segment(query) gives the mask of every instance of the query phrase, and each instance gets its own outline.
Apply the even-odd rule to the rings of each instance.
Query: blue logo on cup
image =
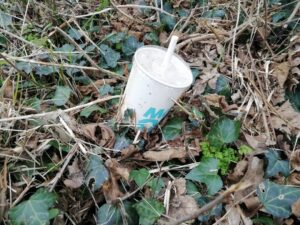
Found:
[[[142,129],[148,124],[151,124],[149,128],[151,128],[157,125],[162,118],[166,115],[167,111],[164,109],[157,109],[153,107],[150,107],[144,114],[142,119],[138,121],[137,126]]]

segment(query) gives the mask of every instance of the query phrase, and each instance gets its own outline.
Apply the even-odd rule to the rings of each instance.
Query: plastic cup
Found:
[[[156,126],[167,113],[174,104],[174,100],[176,100],[189,88],[193,81],[193,78],[191,70],[185,61],[181,57],[173,53],[170,59],[168,65],[162,68],[162,64],[165,58],[167,50],[168,49],[156,46],[145,46],[138,49],[135,53],[133,60],[133,65],[124,94],[124,97],[121,108],[121,112],[124,118],[124,114],[127,109],[133,110],[135,120],[133,125],[140,130],[146,129],[149,130]]]

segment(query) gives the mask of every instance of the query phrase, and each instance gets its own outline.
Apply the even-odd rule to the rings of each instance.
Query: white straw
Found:
[[[164,72],[167,68],[170,63],[171,58],[175,50],[178,39],[178,36],[173,35],[171,38],[171,40],[167,50],[167,52],[164,58],[162,65],[162,71],[164,74]]]

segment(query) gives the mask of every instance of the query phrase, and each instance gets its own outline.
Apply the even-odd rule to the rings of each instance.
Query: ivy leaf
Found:
[[[56,194],[50,193],[45,189],[41,188],[35,193],[27,200],[22,202],[9,210],[9,217],[11,220],[12,225],[24,225],[22,224],[31,225],[43,225],[50,224],[49,221],[53,215],[49,210],[54,204],[57,198]]]
[[[176,20],[175,17],[170,16],[162,13],[160,13],[160,20],[161,24],[165,26],[167,31],[172,31],[176,24]],[[163,6],[164,10],[167,12],[172,14],[173,10],[172,6],[168,3],[165,3]]]
[[[76,40],[77,40],[81,39],[82,35],[77,29],[71,28],[70,28],[68,32],[69,36]]]
[[[99,89],[99,92],[101,96],[105,95],[109,93],[112,93],[114,89],[113,87],[108,84],[106,84],[102,85]]]
[[[222,213],[222,204],[217,204],[217,205],[213,207],[213,208],[203,215],[198,216],[198,220],[201,222],[205,222],[209,221],[210,218],[215,217],[213,218],[220,217]],[[197,199],[198,204],[201,206],[205,205],[212,201],[212,199],[210,197],[202,196]]]
[[[264,216],[260,216],[256,218],[251,219],[253,220],[251,221],[255,224],[270,225],[274,225],[273,219],[269,217]]]
[[[223,184],[223,183],[221,179],[219,175],[218,177],[218,168],[219,170],[218,163],[219,163],[217,159],[211,158],[207,158],[202,160],[198,166],[193,169],[186,175],[186,179],[187,179],[200,182],[205,184],[207,188],[209,196],[210,195],[212,195],[216,193],[222,188]]]
[[[165,211],[163,204],[158,201],[155,199],[144,199],[138,203],[135,204],[134,207],[136,210],[139,216],[139,224],[146,225],[153,225],[156,221]]]
[[[156,196],[158,195],[161,190],[165,185],[165,184],[162,178],[154,178],[150,180],[147,184],[148,188],[149,186],[150,188],[155,195]]]
[[[297,201],[300,197],[300,188],[293,187],[285,185],[279,185],[268,180],[266,180],[258,186],[257,191],[258,197],[266,210],[269,213],[276,217],[284,218],[288,218],[291,214],[291,207],[293,203]]]
[[[267,178],[273,177],[277,175],[279,174],[277,173],[282,173],[286,178],[289,174],[289,162],[286,160],[281,160],[281,159],[278,152],[270,149],[265,155],[267,159],[268,163],[266,171],[266,173],[265,173]]]
[[[204,11],[203,17],[208,18],[223,19],[225,16],[225,11],[222,9],[211,9],[213,10],[209,10],[205,12]]]
[[[109,41],[114,44],[115,44],[119,43],[125,39],[125,33],[123,32],[120,32],[116,33],[112,35],[111,35],[106,39]]]
[[[218,77],[216,83],[216,90],[217,94],[222,95],[228,97],[230,97],[231,93],[230,84],[229,79],[222,75]]]
[[[300,84],[298,84],[295,89],[291,90],[292,91],[287,91],[286,96],[288,100],[289,98],[289,100],[296,111],[300,112]]]
[[[69,98],[71,93],[71,89],[67,86],[57,86],[56,89],[54,97],[53,96],[52,100],[56,106],[62,106],[67,102]]]
[[[87,107],[83,109],[80,113],[80,116],[87,118],[93,113],[93,112],[98,111],[102,113],[108,112],[107,111],[107,110],[98,106],[99,105],[93,105],[88,107]]]
[[[218,146],[220,146],[224,144],[228,144],[233,142],[237,140],[239,136],[241,125],[240,121],[231,120],[231,119],[225,117],[221,117],[214,122],[210,131],[208,134],[208,139],[211,145]]]
[[[32,72],[34,68],[33,65],[27,62],[19,62],[15,64],[17,65],[16,66],[19,70],[23,71],[28,74]]]
[[[0,27],[4,28],[5,29],[12,24],[12,18],[11,16],[6,14],[1,11],[0,12]]]
[[[124,225],[120,208],[110,204],[105,204],[101,206],[97,212],[97,224],[114,225]],[[127,222],[127,224],[134,225],[138,225],[138,216],[136,211],[133,207],[133,203],[127,201],[123,202],[122,207],[124,207],[125,215]]]
[[[183,118],[179,117],[173,117],[173,118],[169,120],[163,128],[162,131],[163,137],[164,137],[166,141],[173,140],[179,136],[181,134],[183,121],[184,121]]]
[[[142,169],[136,170],[132,170],[130,174],[130,177],[129,178],[134,180],[136,184],[140,187],[141,186],[145,183],[147,179],[150,175],[149,171],[147,169],[143,168]]]
[[[86,168],[85,183],[89,186],[91,182],[93,182],[92,189],[94,191],[95,191],[101,188],[103,184],[108,178],[108,172],[106,168],[104,166],[102,160],[98,157],[100,156],[92,155],[91,156],[87,164]]]
[[[138,48],[144,45],[143,44],[143,43],[138,42],[138,40],[133,36],[131,36],[127,38],[122,47],[122,50],[125,55],[129,56],[133,55]]]
[[[52,74],[57,72],[57,68],[53,66],[37,66],[35,67],[36,73],[37,74],[42,76],[43,75],[47,75]]]
[[[108,46],[109,45],[102,44],[100,46],[101,51],[106,63],[109,67],[114,68],[117,66],[117,62],[120,58],[120,53],[117,52]]]
[[[62,47],[58,48],[56,48],[56,51],[67,52],[71,52],[75,50],[75,47],[72,45],[68,44],[64,44]]]

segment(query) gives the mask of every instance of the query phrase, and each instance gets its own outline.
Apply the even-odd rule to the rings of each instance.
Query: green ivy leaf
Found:
[[[93,155],[91,155],[87,164],[86,169],[85,182],[88,187],[93,180],[93,183],[92,190],[95,191],[101,188],[103,184],[108,178],[108,172],[99,156]]]
[[[144,45],[143,44],[143,43],[138,42],[138,40],[133,36],[131,36],[127,38],[124,43],[122,47],[122,51],[125,55],[129,56],[133,55],[138,48]]]
[[[285,185],[279,185],[268,180],[266,180],[258,186],[257,191],[258,197],[266,210],[269,213],[276,217],[284,218],[288,218],[291,214],[291,207],[293,203],[297,201],[300,197],[300,188],[293,187]]]
[[[70,28],[68,32],[69,36],[76,40],[77,40],[81,39],[82,35],[79,31],[79,30],[72,28]]]
[[[99,92],[101,96],[111,93],[114,91],[114,88],[108,84],[106,84],[102,85],[99,89]]]
[[[147,169],[143,168],[142,169],[136,170],[132,170],[130,174],[130,179],[133,179],[135,182],[139,187],[143,185],[146,181],[150,175],[149,171]]]
[[[221,75],[217,78],[216,85],[216,90],[217,94],[222,95],[228,97],[230,97],[231,93],[231,91],[229,79],[222,75]]]
[[[222,19],[224,18],[226,14],[225,15],[225,10],[223,9],[211,9],[213,10],[209,10],[205,12],[204,11],[203,17],[208,18]]]
[[[31,225],[45,225],[50,224],[49,221],[54,215],[54,211],[49,210],[54,204],[57,198],[56,194],[50,193],[45,189],[41,188],[35,193],[27,200],[22,202],[9,210],[9,216],[12,225],[24,225],[22,224]]]
[[[182,130],[183,118],[179,117],[174,117],[170,119],[163,128],[162,131],[163,137],[164,137],[166,141],[173,140],[179,136],[180,136]]]
[[[98,111],[102,113],[108,112],[107,111],[107,110],[98,106],[99,105],[94,105],[87,107],[83,109],[80,113],[80,116],[87,118],[94,112]]]
[[[281,173],[286,177],[288,176],[290,171],[289,168],[289,162],[286,160],[281,160],[281,159],[278,152],[270,149],[265,155],[267,159],[268,163],[267,168],[265,174],[267,178],[273,177],[277,175],[279,174],[277,173]]]
[[[159,43],[159,39],[158,35],[154,32],[149,32],[151,33],[146,33],[144,36],[144,41],[148,41],[152,44],[158,45]]]
[[[155,199],[144,199],[138,203],[135,204],[134,207],[136,210],[139,216],[139,224],[146,225],[153,225],[156,221],[165,211],[163,204],[158,201]]]
[[[256,218],[251,219],[253,220],[251,221],[255,224],[270,225],[274,225],[273,219],[269,217],[264,216],[260,216]]]
[[[193,169],[186,175],[186,179],[187,179],[200,182],[205,184],[207,188],[209,196],[210,195],[212,195],[216,193],[222,188],[223,184],[222,180],[221,179],[219,175],[218,177],[218,171],[219,167],[218,164],[218,160],[213,158],[207,158],[202,160],[198,166]]]
[[[53,96],[52,100],[56,106],[63,106],[68,100],[71,94],[71,89],[67,86],[57,86],[56,89],[54,97]]]
[[[126,201],[122,203],[122,207],[124,207],[125,215],[122,216],[120,208],[110,204],[105,204],[100,207],[97,212],[97,224],[114,225],[123,225],[123,218],[125,217],[127,221],[127,224],[134,225],[138,225],[138,216],[136,211],[133,206],[133,203]]]
[[[102,44],[100,46],[101,51],[106,63],[109,67],[114,68],[117,66],[117,62],[120,58],[120,53],[117,52],[108,46],[109,45]]]
[[[58,48],[56,48],[56,51],[67,52],[71,52],[75,50],[75,47],[72,45],[68,44],[64,44],[62,47]]]
[[[124,40],[126,35],[125,34],[124,32],[117,32],[119,33],[115,33],[111,35],[107,38],[107,42],[108,41],[112,43],[115,44],[119,43]]]
[[[1,27],[5,29],[12,24],[12,17],[10,15],[3,13],[5,12],[0,11],[0,27]]]
[[[19,62],[15,64],[17,65],[16,66],[19,70],[23,71],[28,74],[32,72],[34,68],[33,65],[27,62]]]
[[[239,136],[241,125],[240,121],[232,120],[228,118],[224,117],[221,117],[214,122],[210,131],[208,134],[208,139],[211,145],[218,146],[231,143],[237,140]]]
[[[165,185],[165,184],[162,178],[154,178],[150,180],[147,184],[147,186],[151,188],[152,192],[156,195],[154,196],[157,196],[161,190]]]
[[[298,110],[296,111],[300,112],[300,84],[298,84],[295,89],[291,90],[292,91],[287,91],[286,94],[287,99],[290,101],[295,110]]]
[[[176,24],[176,20],[175,17],[170,16],[162,13],[160,13],[160,21],[163,26],[165,26],[166,30],[168,31],[172,31]],[[167,10],[167,12],[172,14],[173,13],[173,9],[171,5],[167,2],[166,2],[163,7],[166,12]]]

